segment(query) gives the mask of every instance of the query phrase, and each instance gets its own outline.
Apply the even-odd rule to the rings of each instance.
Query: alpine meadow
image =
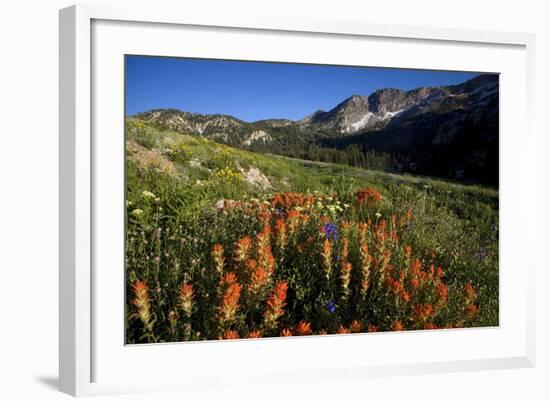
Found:
[[[125,264],[126,290],[126,344],[237,339],[499,326],[499,76],[493,74],[138,56],[126,56],[126,112],[125,121],[126,201]]]

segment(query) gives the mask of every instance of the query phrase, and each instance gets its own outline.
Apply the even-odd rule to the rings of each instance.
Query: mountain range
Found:
[[[270,119],[251,122],[246,122],[232,116],[219,114],[210,115],[193,113],[172,109],[157,109],[137,114],[133,117],[161,128],[183,133],[199,135],[213,140],[249,150],[281,154],[294,157],[310,158],[347,163],[367,167],[372,167],[365,161],[365,154],[383,156],[384,163],[380,167],[386,170],[447,177],[493,184],[498,184],[498,131],[499,109],[499,77],[493,74],[483,74],[461,84],[449,86],[423,87],[407,91],[391,88],[379,89],[367,96],[352,95],[328,111],[319,110],[297,121],[282,119]],[[364,156],[356,158],[357,151]]]

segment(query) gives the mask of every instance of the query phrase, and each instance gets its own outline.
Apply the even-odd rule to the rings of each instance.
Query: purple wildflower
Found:
[[[336,241],[338,237],[337,226],[333,223],[326,223],[324,227],[324,230],[326,238],[332,241]]]

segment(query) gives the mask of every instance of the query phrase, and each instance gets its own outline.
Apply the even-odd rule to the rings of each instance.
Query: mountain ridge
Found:
[[[422,158],[434,159],[440,156],[433,152],[443,152],[452,156],[453,162],[439,169],[437,175],[460,175],[456,172],[471,162],[485,164],[495,156],[486,156],[494,153],[498,138],[498,75],[482,74],[460,84],[447,86],[423,87],[407,90],[392,88],[381,88],[366,96],[354,94],[345,99],[328,111],[319,110],[299,120],[276,118],[247,122],[230,115],[193,113],[174,109],[155,109],[137,114],[132,117],[178,132],[195,134],[233,146],[251,150],[289,155],[299,152],[303,153],[312,145],[344,151],[352,146],[364,153],[369,151],[386,152],[396,156],[400,160],[393,165],[417,163]],[[457,158],[449,148],[454,146],[461,149]],[[489,181],[495,181],[493,170]],[[425,168],[430,169],[429,162]]]

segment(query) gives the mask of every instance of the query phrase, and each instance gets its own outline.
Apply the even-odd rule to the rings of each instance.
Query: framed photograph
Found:
[[[534,37],[526,34],[486,32],[250,16],[241,20],[141,9],[117,9],[101,6],[73,6],[60,13],[60,389],[74,395],[195,389],[258,383],[324,380],[345,377],[360,380],[374,376],[534,366],[535,359],[533,257],[535,170],[533,129]]]

